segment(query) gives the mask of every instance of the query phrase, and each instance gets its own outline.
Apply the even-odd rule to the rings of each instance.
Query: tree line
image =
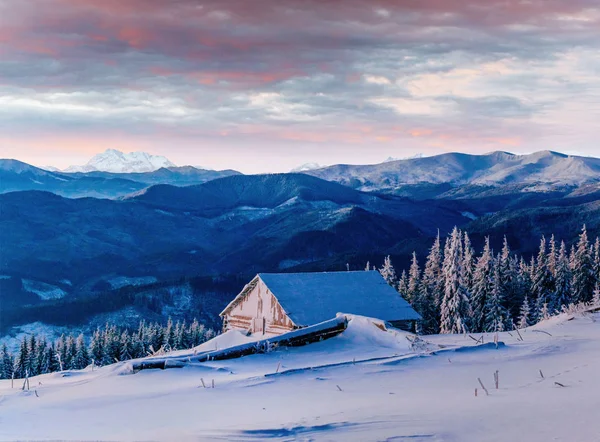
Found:
[[[398,277],[389,256],[385,258],[383,266],[379,270],[388,283],[397,289],[423,318],[417,325],[417,332],[424,334],[477,332],[493,332],[523,328],[536,323],[573,305],[589,303],[600,304],[600,238],[590,243],[585,225],[575,244],[568,250],[564,241],[558,243],[553,235],[549,240],[542,236],[538,253],[529,262],[513,253],[505,236],[502,250],[495,254],[487,237],[482,251],[477,257],[467,233],[455,227],[442,248],[439,234],[430,250],[423,268],[419,264],[416,253],[413,253],[411,266]]]
[[[65,370],[83,369],[90,365],[101,366],[121,361],[143,357],[168,351],[192,348],[214,337],[216,333],[195,320],[187,326],[185,321],[175,323],[169,318],[166,325],[141,321],[137,329],[132,331],[115,325],[109,325],[95,330],[89,340],[82,334],[76,337],[72,335],[62,335],[57,341],[49,341],[43,336],[32,334],[22,339],[18,351],[13,355],[4,344],[0,350],[0,379],[23,378]]]

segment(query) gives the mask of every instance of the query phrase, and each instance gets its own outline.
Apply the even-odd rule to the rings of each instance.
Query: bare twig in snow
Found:
[[[555,385],[562,387],[567,387],[563,384],[558,382],[554,382]]]
[[[521,341],[523,341],[522,335],[520,333],[518,329],[516,329],[516,331]]]
[[[531,330],[534,332],[542,333],[546,334],[550,336],[552,336],[552,334],[550,334],[550,333],[543,330]]]
[[[276,373],[278,373],[281,365],[281,362],[278,362],[278,367],[277,365]]]
[[[201,380],[201,381],[203,388],[207,388],[206,387],[205,383],[202,377]]]
[[[546,379],[545,378],[541,369],[540,368],[539,372],[542,379]]]
[[[337,387],[339,391],[343,391],[339,385],[336,385],[336,387]]]
[[[485,391],[486,395],[489,395],[489,392],[488,391],[482,382],[480,378],[478,378],[479,383],[484,391]]]

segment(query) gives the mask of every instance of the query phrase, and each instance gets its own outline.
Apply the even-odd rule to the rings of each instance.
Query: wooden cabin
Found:
[[[223,331],[235,329],[245,332],[277,335],[296,329],[316,324],[336,317],[337,313],[355,314],[384,320],[406,329],[412,328],[415,321],[421,319],[419,315],[396,290],[389,286],[378,271],[354,271],[348,272],[302,273],[280,273],[276,274],[262,273],[255,276],[220,314],[223,319]]]

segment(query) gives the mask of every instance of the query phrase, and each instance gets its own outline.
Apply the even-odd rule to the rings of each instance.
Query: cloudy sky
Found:
[[[84,163],[93,155],[108,148],[165,155],[176,163],[236,169],[246,172],[284,171],[303,163],[376,163],[388,158],[456,151],[479,153],[501,150],[523,153],[547,149],[600,157],[600,4],[598,0],[279,0],[0,0],[0,157],[12,157],[38,165],[65,166]]]

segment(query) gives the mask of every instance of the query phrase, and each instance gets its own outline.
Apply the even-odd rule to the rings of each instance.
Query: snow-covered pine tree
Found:
[[[508,319],[508,313],[504,306],[503,291],[500,266],[501,268],[501,255],[498,255],[493,264],[493,271],[491,292],[486,301],[484,327],[484,331],[489,332],[503,332],[506,328],[506,323]]]
[[[370,261],[367,261],[366,266],[364,270],[366,271],[370,271],[371,270]]]
[[[542,236],[539,250],[535,264],[532,285],[532,291],[536,301],[536,305],[540,306],[546,303],[548,303],[554,291],[554,285],[553,278],[548,268],[548,260],[546,238]]]
[[[104,354],[103,341],[100,329],[96,329],[93,333],[92,338],[90,342],[89,352],[91,359],[93,359],[95,365],[101,365],[104,358]]]
[[[552,298],[552,302],[549,307],[552,311],[556,310],[560,312],[563,306],[567,306],[572,303],[571,290],[571,283],[572,277],[568,258],[564,241],[562,241],[558,254],[555,272],[556,273],[555,280],[555,293]]]
[[[470,325],[474,332],[483,332],[485,325],[487,299],[491,296],[493,276],[493,257],[490,245],[489,237],[486,236],[484,248],[482,254],[477,260],[473,280],[473,292],[471,298],[471,308],[473,312]]]
[[[397,276],[390,257],[389,255],[385,257],[384,262],[382,267],[379,271],[388,284],[393,287],[397,287]]]
[[[7,347],[4,343],[0,352],[0,379],[11,379],[14,368],[14,360]]]
[[[49,372],[47,369],[47,343],[44,337],[40,337],[37,342],[37,346],[35,365],[35,373],[40,374],[44,374]]]
[[[529,301],[527,296],[525,296],[523,303],[520,310],[520,314],[518,322],[518,328],[522,329],[527,327],[531,325],[530,320],[530,310]]]
[[[411,304],[418,303],[419,299],[420,277],[420,270],[418,262],[416,255],[416,252],[413,252],[411,265],[409,271],[409,275],[406,300]]]
[[[69,335],[67,339],[67,358],[64,362],[66,369],[78,369],[76,362],[77,350],[75,338],[73,336]]]
[[[24,336],[21,342],[19,352],[16,358],[14,363],[15,373],[15,378],[22,378],[26,376],[28,370],[29,350],[27,340]]]
[[[465,288],[468,298],[470,299],[472,295],[473,284],[473,280],[475,268],[475,262],[474,257],[475,253],[472,246],[468,233],[464,231],[463,254],[462,264],[461,271],[461,285]]]
[[[76,347],[76,352],[73,365],[78,369],[82,369],[86,367],[91,363],[88,349],[85,342],[84,334],[80,334],[77,338],[75,343]]]
[[[505,235],[503,241],[503,247],[499,259],[500,283],[504,306],[508,312],[518,316],[524,295],[523,293],[519,292],[518,277],[517,275],[519,263],[517,258],[512,256],[507,237]]]
[[[556,240],[554,234],[550,237],[549,246],[547,261],[547,266],[550,273],[554,278],[556,275],[556,269],[558,257],[556,246]]]
[[[592,300],[592,305],[596,307],[600,306],[600,282],[597,282],[595,286],[594,292]]]
[[[420,313],[423,319],[417,325],[417,331],[421,334],[434,334],[439,332],[439,325],[440,305],[442,297],[441,288],[443,285],[441,274],[441,269],[442,261],[440,237],[439,232],[436,238],[427,258],[420,286],[419,301],[415,306],[416,310]]]
[[[45,372],[49,373],[56,372],[60,370],[60,366],[59,362],[57,358],[57,352],[55,344],[52,341],[48,346],[46,352],[46,365]]]
[[[460,283],[460,279],[462,260],[462,235],[459,229],[455,227],[446,242],[444,259],[443,263],[444,295],[441,306],[441,322],[440,333],[465,333],[467,329],[466,321],[470,312],[469,302],[466,296],[464,289]]]
[[[551,315],[549,309],[548,310],[548,305],[547,303],[543,303],[541,307],[540,311],[538,315],[540,321],[543,320],[549,319]]]
[[[120,343],[119,348],[119,360],[122,361],[128,360],[132,358],[131,351],[131,341],[128,333],[125,329],[121,334],[119,342]]]
[[[403,297],[407,300],[408,294],[408,278],[407,274],[405,270],[403,270],[400,278],[398,282],[398,286],[397,290],[401,295]]]
[[[593,249],[593,272],[596,282],[600,282],[600,237],[596,237],[596,238]]]
[[[586,226],[584,225],[575,251],[571,265],[572,275],[572,292],[573,302],[587,302],[591,301],[595,284],[595,275],[593,275],[593,269],[592,254],[588,239]]]

